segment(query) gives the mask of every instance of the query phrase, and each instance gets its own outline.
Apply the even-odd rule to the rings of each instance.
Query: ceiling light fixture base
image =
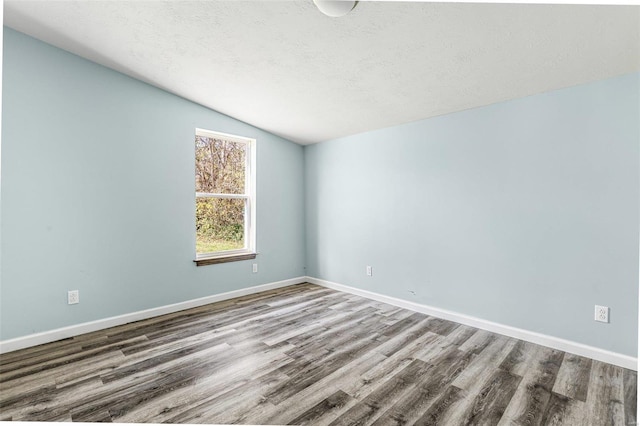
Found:
[[[341,17],[347,14],[354,9],[358,2],[359,1],[333,0],[313,0],[313,2],[320,11],[326,15],[330,17]]]

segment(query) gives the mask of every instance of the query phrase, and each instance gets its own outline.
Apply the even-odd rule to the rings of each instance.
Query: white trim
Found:
[[[55,341],[136,321],[247,295],[306,282],[349,293],[425,314],[534,343],[638,371],[638,360],[634,357],[539,333],[533,332],[430,306],[416,303],[308,276],[289,279],[246,288],[131,313],[66,327],[7,340],[0,342],[0,354]]]
[[[257,144],[256,139],[252,139],[247,143],[248,153],[246,157],[246,164],[245,179],[247,180],[246,185],[248,188],[248,193],[249,197],[246,202],[245,206],[249,211],[249,215],[245,218],[246,222],[245,227],[245,240],[248,244],[248,249],[258,252],[256,235],[257,231],[257,194]]]
[[[307,282],[329,288],[357,295],[374,300],[451,321],[511,337],[601,361],[637,371],[638,367],[638,359],[630,356],[567,340],[560,338],[489,321],[456,312],[404,300],[316,278],[312,277],[306,277]]]
[[[297,277],[291,279],[259,285],[255,286],[177,303],[98,320],[56,329],[7,340],[0,342],[0,354],[55,341],[79,335],[162,315],[221,301],[305,282],[306,277]]]
[[[202,260],[223,258],[236,256],[250,254],[257,254],[257,253],[248,249],[236,249],[232,250],[228,250],[215,252],[205,253],[201,253],[196,255],[196,261]]]
[[[238,143],[255,143],[255,139],[252,138],[235,135],[199,128],[195,128],[197,137],[198,136],[221,140]]]

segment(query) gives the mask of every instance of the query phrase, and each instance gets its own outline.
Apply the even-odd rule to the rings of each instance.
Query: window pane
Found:
[[[196,135],[195,143],[196,165],[196,192],[239,194],[245,194],[245,170],[246,144],[228,141],[221,139],[204,137]]]
[[[196,250],[197,254],[208,253],[227,250],[241,249],[245,246],[244,237],[245,199],[196,198]]]

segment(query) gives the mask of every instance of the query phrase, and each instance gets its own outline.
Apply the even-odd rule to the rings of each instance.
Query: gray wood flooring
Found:
[[[302,284],[200,307],[6,354],[0,356],[0,420],[51,421],[252,424],[373,425],[625,425],[636,424],[636,372],[622,368],[313,285]]]

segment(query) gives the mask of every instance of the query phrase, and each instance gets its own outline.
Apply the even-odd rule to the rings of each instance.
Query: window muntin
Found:
[[[214,257],[231,256],[255,252],[255,140],[196,128],[195,143],[196,232],[196,260]]]

